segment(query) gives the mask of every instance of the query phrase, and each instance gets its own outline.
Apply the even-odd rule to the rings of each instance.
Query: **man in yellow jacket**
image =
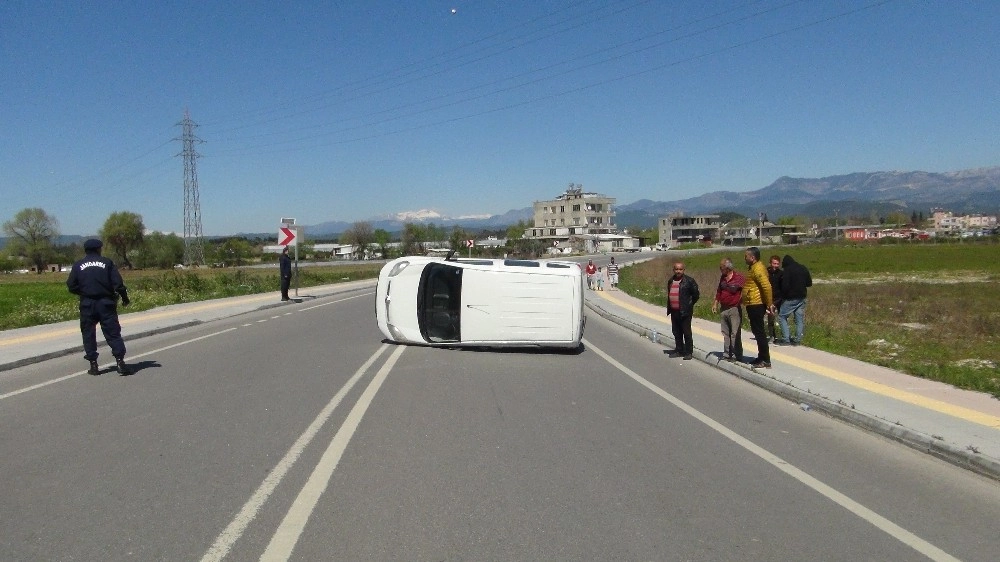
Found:
[[[745,260],[749,268],[742,294],[742,299],[758,349],[758,357],[750,363],[752,368],[771,368],[767,333],[765,323],[765,315],[774,313],[773,296],[767,268],[760,261],[760,250],[756,247],[749,247],[745,252]]]

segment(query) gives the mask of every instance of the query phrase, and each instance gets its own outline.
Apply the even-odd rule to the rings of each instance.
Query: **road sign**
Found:
[[[473,247],[475,242],[474,241],[473,239],[469,239],[467,240],[466,241],[466,245],[468,248],[472,248]]]
[[[295,218],[281,218],[280,222],[285,226],[291,226],[295,225]]]
[[[284,246],[290,246],[297,247],[297,229],[293,227],[280,227],[278,234],[279,245]]]

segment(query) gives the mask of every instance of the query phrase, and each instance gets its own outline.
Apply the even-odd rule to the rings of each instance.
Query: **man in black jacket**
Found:
[[[772,255],[769,260],[769,264],[767,269],[770,283],[772,290],[772,298],[775,311],[779,310],[782,302],[781,287],[782,270],[781,269],[781,258],[776,255]],[[769,312],[767,316],[767,325],[768,329],[767,333],[772,342],[780,345],[782,342],[778,337],[776,328],[777,318],[777,312],[773,314]],[[787,342],[787,334],[784,341]]]
[[[283,249],[279,261],[280,281],[281,301],[290,301],[288,293],[292,276],[292,269],[291,260],[288,254],[288,246],[286,245]]]
[[[784,299],[778,313],[779,324],[782,331],[783,341],[796,345],[802,342],[804,331],[804,313],[806,302],[807,288],[812,286],[812,281],[810,273],[806,267],[798,263],[789,255],[785,255],[782,261],[781,293]],[[789,315],[794,315],[794,320],[796,327],[796,337],[791,340],[788,322]]]
[[[666,285],[667,299],[667,309],[670,315],[673,336],[675,341],[675,354],[682,355],[684,360],[691,360],[693,356],[692,327],[693,307],[700,297],[699,289],[695,279],[685,274],[685,266],[681,261],[673,264],[673,276],[669,278]]]
[[[124,361],[126,349],[121,333],[117,310],[117,299],[120,294],[123,306],[128,306],[130,302],[126,288],[119,272],[111,260],[101,256],[102,241],[95,239],[89,239],[84,243],[85,257],[74,263],[67,280],[68,291],[79,296],[80,325],[85,353],[85,359],[90,362],[89,375],[100,375],[97,361],[98,355],[96,337],[96,325],[99,323],[107,343],[116,359],[118,371],[122,375],[128,375],[132,373]]]

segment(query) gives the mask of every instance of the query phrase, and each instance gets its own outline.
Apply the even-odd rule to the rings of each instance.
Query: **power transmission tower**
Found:
[[[194,128],[198,126],[190,118],[188,110],[186,108],[183,120],[177,124],[182,127],[182,151],[178,156],[183,156],[184,172],[184,265],[204,265],[204,256],[199,191],[197,175],[196,160],[200,156],[194,149],[195,143],[205,142],[194,135]]]

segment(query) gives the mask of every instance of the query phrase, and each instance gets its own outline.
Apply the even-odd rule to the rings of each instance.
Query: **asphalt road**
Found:
[[[383,344],[375,326],[372,293],[323,298],[129,342],[129,363],[139,370],[131,377],[83,375],[80,357],[61,358],[0,373],[0,558],[7,560],[819,560],[996,560],[1000,547],[1000,489],[995,482],[817,414],[696,361],[667,361],[661,348],[590,313],[582,353],[430,349]]]

